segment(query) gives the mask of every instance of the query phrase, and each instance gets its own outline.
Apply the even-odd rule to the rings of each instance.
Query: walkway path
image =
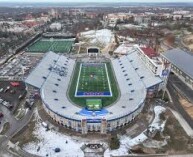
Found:
[[[193,130],[190,126],[179,113],[172,109],[170,109],[173,114],[183,128],[184,130],[187,134],[189,136],[193,137]]]

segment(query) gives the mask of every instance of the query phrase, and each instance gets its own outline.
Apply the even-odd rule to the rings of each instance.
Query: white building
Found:
[[[173,16],[173,20],[178,20],[182,19],[183,15],[181,14],[174,14]]]
[[[141,24],[145,23],[146,24],[150,22],[151,21],[151,17],[150,16],[140,15],[135,15],[134,18],[134,22],[138,23],[136,24]]]

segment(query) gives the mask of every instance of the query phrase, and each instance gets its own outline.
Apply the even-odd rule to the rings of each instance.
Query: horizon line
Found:
[[[154,2],[156,1],[152,2],[140,2],[142,1],[136,2],[115,2],[117,1],[111,2],[104,2],[106,1],[100,2],[96,1],[90,2],[82,2],[84,1],[76,2],[64,2],[66,1],[61,2],[57,1],[58,2],[49,1],[47,2],[43,1],[45,2],[41,1],[36,1],[32,2],[26,1],[28,2],[24,1],[26,2],[16,1],[12,2],[8,1],[0,1],[0,3],[153,3],[151,4],[158,3],[171,3],[169,4],[176,3],[193,3],[193,2],[186,1],[174,2],[168,2],[170,1],[166,2]]]

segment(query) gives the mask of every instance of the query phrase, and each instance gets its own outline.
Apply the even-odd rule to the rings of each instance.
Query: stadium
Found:
[[[28,89],[32,88],[36,88],[39,90],[43,106],[45,110],[53,120],[54,120],[60,125],[86,135],[89,132],[99,132],[103,134],[110,132],[130,123],[134,118],[140,114],[143,109],[147,97],[151,97],[151,95],[157,93],[163,86],[163,79],[154,73],[144,63],[140,55],[143,51],[138,47],[133,45],[133,48],[129,50],[128,54],[120,57],[107,57],[99,54],[94,58],[87,53],[87,56],[80,57],[75,59],[63,54],[50,51],[46,53],[41,61],[33,70],[26,79],[25,81],[28,86]]]

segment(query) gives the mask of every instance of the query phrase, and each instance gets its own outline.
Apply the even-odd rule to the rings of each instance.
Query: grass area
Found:
[[[34,116],[31,121],[20,131],[10,140],[14,143],[15,143],[19,141],[19,146],[23,147],[25,144],[30,142],[31,141],[36,141],[39,139],[35,138],[37,137],[33,135],[33,131],[35,127],[36,122]]]
[[[165,136],[170,136],[170,139],[168,141],[168,145],[163,148],[170,151],[171,150],[177,152],[193,153],[193,139],[190,138],[186,133],[180,124],[175,118],[172,114],[167,120],[165,128],[163,134]]]
[[[117,136],[118,135],[114,135],[110,138],[109,142],[109,146],[111,150],[114,150],[119,148],[120,146],[120,141]]]
[[[166,120],[167,119],[164,130],[161,134],[161,132],[157,132],[153,138],[149,139],[150,140],[154,140],[162,142],[165,140],[167,140],[167,145],[164,146],[159,148],[154,148],[146,147],[146,145],[145,144],[141,144],[133,148],[137,148],[131,151],[134,153],[138,153],[145,154],[149,153],[156,154],[184,154],[193,153],[193,139],[188,136],[180,124],[175,118],[172,113],[168,110],[163,114],[161,115],[160,116],[162,120]]]
[[[69,53],[72,47],[72,45],[74,42],[73,40],[65,39],[67,40],[63,39],[41,39],[37,41],[31,45],[25,50],[28,52],[46,52],[51,51],[63,53]]]
[[[112,94],[114,96],[110,97],[99,97],[101,96],[97,97],[96,96],[94,97],[89,97],[90,99],[94,98],[92,99],[96,99],[98,98],[102,100],[102,104],[104,107],[109,105],[116,101],[118,97],[119,93],[117,86],[117,83],[115,79],[112,67],[110,63],[109,62],[107,63],[106,64],[109,77],[110,83]],[[76,87],[78,79],[79,71],[81,62],[77,62],[76,65],[74,72],[74,73],[71,84],[69,90],[69,97],[71,100],[73,102],[78,105],[83,106],[81,107],[85,107],[86,103],[86,101],[87,97],[76,97],[74,96],[75,94]]]
[[[100,110],[102,108],[102,104],[101,99],[87,99],[86,101],[86,105],[88,110]]]
[[[164,96],[163,100],[166,102],[168,102],[169,101],[169,97],[166,91],[164,94]],[[157,98],[158,98],[162,99],[163,95],[163,90],[159,91],[159,92],[157,96]]]
[[[17,112],[19,113],[14,117],[18,120],[20,120],[25,116],[26,110],[26,109],[21,109]]]
[[[10,126],[9,122],[5,122],[7,123],[4,123],[3,128],[0,134],[3,135],[9,130]]]
[[[87,50],[86,46],[81,46],[80,49],[80,53],[79,51],[80,55],[82,53],[86,53],[87,51]]]
[[[25,114],[26,109],[25,106],[25,102],[26,102],[24,98],[23,100],[19,101],[19,102],[15,109],[13,113],[16,119],[22,119]]]

